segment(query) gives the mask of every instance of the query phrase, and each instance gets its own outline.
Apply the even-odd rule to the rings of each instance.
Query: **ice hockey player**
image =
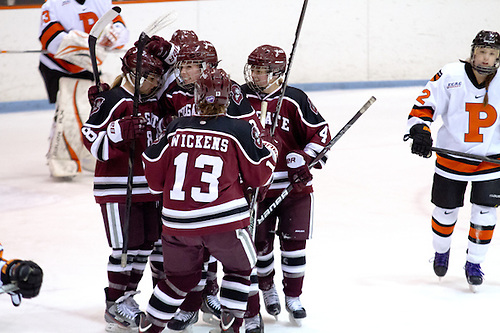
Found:
[[[260,187],[270,182],[277,152],[274,145],[262,139],[255,128],[246,121],[227,117],[226,112],[230,99],[231,80],[222,69],[207,68],[195,85],[196,116],[176,118],[169,124],[161,140],[146,150],[143,156],[148,183],[152,193],[163,193],[163,208],[162,212],[164,261],[167,278],[156,286],[147,308],[147,316],[142,316],[140,332],[161,332],[167,321],[171,320],[178,307],[186,296],[200,281],[205,249],[223,264],[224,274],[221,285],[221,296],[222,312],[220,326],[222,332],[238,332],[243,320],[250,283],[250,274],[256,259],[253,243],[246,228],[249,223],[249,207],[239,180],[240,176],[253,187]]]
[[[88,34],[93,26],[103,14],[112,8],[111,0],[47,0],[41,7],[41,23],[39,33],[39,39],[42,45],[42,52],[40,56],[39,69],[44,81],[50,104],[55,104],[56,108],[49,140],[50,144],[47,159],[51,176],[60,179],[70,179],[78,174],[83,169],[93,172],[95,167],[95,160],[83,146],[80,131],[83,123],[88,119],[90,108],[87,99],[87,90],[92,84],[93,77],[92,68],[88,48]],[[119,15],[111,25],[107,27],[98,42],[97,49],[97,60],[100,65],[108,51],[121,48],[128,42],[129,32],[122,19]]]
[[[204,69],[217,67],[219,62],[215,47],[208,41],[195,41],[191,39],[182,45],[176,66],[176,81],[171,84],[160,99],[160,106],[165,112],[173,117],[186,117],[196,115],[196,108],[194,96],[194,84]],[[212,256],[208,256],[207,269],[203,273],[206,278],[206,285],[202,291],[204,280],[191,292],[187,296],[178,313],[169,321],[168,326],[171,330],[181,331],[198,320],[198,311],[201,307],[204,321],[213,323],[213,318],[209,318],[211,313],[213,317],[220,318],[221,308],[217,295],[219,288],[217,282],[217,263]],[[231,97],[226,116],[247,120],[262,132],[262,128],[255,112],[248,101],[244,97],[241,92],[241,87],[235,82],[231,80]],[[251,297],[258,297],[258,289],[255,285],[256,290],[251,292]],[[258,316],[258,308],[248,314],[254,316]],[[200,293],[202,293],[202,302],[200,303]]]
[[[82,129],[85,145],[97,160],[94,181],[94,194],[96,201],[101,207],[108,243],[112,250],[107,266],[109,285],[105,290],[106,298],[105,318],[108,324],[106,329],[110,331],[137,330],[139,307],[133,298],[153,248],[153,243],[159,239],[161,226],[159,196],[149,192],[141,160],[141,154],[159,135],[157,128],[159,119],[163,117],[159,111],[155,92],[161,87],[164,71],[175,62],[175,58],[171,59],[171,55],[177,52],[173,46],[170,51],[162,47],[161,58],[157,52],[143,51],[141,65],[138,107],[137,114],[134,114],[134,96],[137,62],[137,48],[133,47],[127,51],[123,58],[122,74],[115,81],[111,90],[105,91],[95,97],[91,114]],[[130,150],[131,142],[135,142],[135,153],[133,157],[132,201],[129,222],[127,255],[128,259],[125,267],[121,266],[121,257],[123,246],[123,226],[127,213],[127,194]],[[166,63],[164,59],[170,59],[171,63]]]
[[[433,141],[430,128],[433,121],[441,116],[442,124],[436,136],[436,147],[459,152],[495,158],[500,158],[500,139],[498,135],[500,128],[497,112],[500,108],[500,83],[496,76],[500,61],[500,36],[497,32],[481,30],[472,40],[470,59],[445,65],[426,85],[414,105],[409,115],[405,140],[412,139],[411,152],[426,158],[432,157],[431,149]],[[464,196],[468,183],[471,182],[471,215],[465,266],[466,279],[473,292],[483,281],[483,274],[480,264],[484,261],[496,223],[497,208],[500,203],[498,191],[500,184],[500,172],[499,165],[449,154],[438,153],[436,163],[432,189],[431,201],[435,205],[431,221],[435,254],[433,266],[436,275],[441,278],[447,273],[449,261],[452,234],[458,219],[459,210],[464,204]]]
[[[13,305],[19,306],[21,302],[21,297],[29,299],[37,296],[40,291],[43,279],[43,271],[34,261],[16,259],[8,260],[3,257],[3,247],[0,242],[0,293],[8,293],[11,297]]]
[[[278,293],[273,280],[275,275],[273,247],[275,234],[279,237],[281,254],[281,266],[283,273],[283,289],[285,296],[286,308],[295,323],[300,324],[300,320],[306,317],[306,312],[300,300],[305,272],[306,252],[306,240],[310,238],[312,231],[313,192],[311,175],[308,165],[319,153],[330,140],[330,134],[328,125],[305,93],[297,88],[286,87],[274,134],[282,143],[273,181],[265,195],[265,199],[258,204],[257,217],[275,201],[276,197],[292,182],[294,189],[280,204],[274,212],[257,227],[255,242],[258,257],[257,270],[259,287],[262,292],[267,312],[277,317],[281,310]],[[284,51],[277,46],[261,45],[251,52],[244,69],[246,84],[242,86],[243,93],[258,113],[267,105],[267,114],[265,118],[265,131],[269,132],[276,115],[276,107],[283,88],[282,77],[286,68],[286,56]],[[246,323],[247,333],[261,332],[261,320],[255,317],[253,322]],[[323,158],[316,166],[320,168],[327,159]]]

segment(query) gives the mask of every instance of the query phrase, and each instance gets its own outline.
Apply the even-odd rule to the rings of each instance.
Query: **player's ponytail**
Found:
[[[489,99],[488,96],[488,92],[489,86],[494,77],[496,73],[496,72],[493,73],[488,75],[485,80],[484,82],[485,84],[485,90],[486,90],[483,101],[483,106],[489,105],[488,104]]]

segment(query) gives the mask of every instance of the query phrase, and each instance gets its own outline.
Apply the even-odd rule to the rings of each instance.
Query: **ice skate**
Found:
[[[290,321],[298,326],[302,326],[302,320],[307,317],[306,311],[302,305],[299,297],[293,297],[285,296],[286,308],[286,309],[289,313],[289,317]]]
[[[213,325],[218,325],[221,315],[222,310],[220,302],[216,295],[204,295],[202,302],[201,310],[203,314],[202,318],[204,322]]]
[[[259,314],[253,317],[244,319],[245,325],[245,333],[263,333],[264,331],[264,325],[261,314],[259,312]]]
[[[140,319],[140,314],[144,314],[139,308],[139,306],[133,298],[133,296],[140,292],[134,291],[128,291],[121,297],[115,301],[106,301],[105,319],[107,323],[106,330],[108,332],[135,332],[137,331]],[[105,290],[107,296],[107,287]]]
[[[445,253],[440,253],[436,252],[435,255],[433,265],[434,271],[435,273],[439,278],[440,279],[446,275],[448,268],[450,252],[450,250],[449,250]]]
[[[231,312],[227,311],[222,311],[221,316],[220,324],[219,327],[210,330],[209,333],[238,333],[240,332],[239,328],[243,322],[243,318],[236,318]]]
[[[274,316],[277,321],[277,317],[281,311],[281,308],[278,294],[275,285],[273,284],[269,290],[262,290],[263,297],[266,309],[266,310],[270,315]]]
[[[167,326],[171,331],[178,332],[183,332],[187,333],[192,332],[192,327],[198,320],[198,311],[194,312],[190,312],[179,310],[174,316],[167,324]]]
[[[464,269],[465,269],[466,278],[469,285],[470,290],[475,293],[477,290],[477,286],[481,285],[483,281],[483,276],[484,274],[481,269],[480,264],[475,264],[468,261],[467,261]]]

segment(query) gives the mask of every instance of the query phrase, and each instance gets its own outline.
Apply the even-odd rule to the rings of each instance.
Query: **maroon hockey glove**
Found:
[[[275,162],[276,160],[277,162],[278,155],[282,148],[282,143],[279,137],[277,136],[271,136],[270,134],[270,130],[266,128],[261,134],[261,139],[268,150],[273,154]]]
[[[432,152],[431,150],[433,142],[430,130],[428,126],[424,124],[417,124],[412,126],[410,130],[409,138],[413,139],[411,150],[413,154],[416,154],[425,158],[428,158],[432,156]]]
[[[117,143],[122,141],[127,142],[138,138],[142,136],[145,132],[147,123],[145,118],[141,116],[133,116],[129,115],[117,120],[112,122],[108,125],[107,132],[109,138],[112,142]]]
[[[32,298],[38,295],[41,288],[43,277],[43,271],[37,264],[32,261],[16,260],[9,261],[2,270],[2,281],[5,285],[11,283],[18,287],[21,294],[24,298]]]
[[[303,190],[312,179],[313,177],[309,169],[308,164],[313,160],[310,156],[306,154],[302,151],[298,151],[294,150],[287,154],[286,159],[287,160],[288,174],[289,179],[294,189],[299,192]]]
[[[154,35],[146,46],[146,51],[152,55],[162,60],[166,64],[165,69],[170,68],[177,60],[177,56],[179,49],[179,47],[173,44],[166,40],[161,37]]]
[[[110,86],[106,83],[101,83],[100,82],[99,87],[96,85],[91,86],[88,91],[88,99],[91,106],[93,106],[98,94],[101,92],[110,90]]]

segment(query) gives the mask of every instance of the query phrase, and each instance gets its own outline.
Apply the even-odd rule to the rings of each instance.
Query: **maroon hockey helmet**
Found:
[[[281,75],[285,72],[286,66],[286,55],[283,49],[279,47],[268,45],[261,45],[254,50],[248,57],[247,63],[250,65],[265,67],[268,67],[271,72],[275,75]]]
[[[492,74],[496,72],[500,65],[500,36],[498,32],[481,30],[475,37],[472,42],[471,49],[471,64],[475,70],[481,74],[486,75]],[[484,48],[486,47],[491,48],[499,50],[499,56],[496,60],[494,66],[487,66],[475,65],[474,62],[475,53],[478,48]]]
[[[145,50],[142,51],[141,73],[141,77],[146,77],[151,74],[155,74],[159,76],[163,75],[165,70],[162,61],[149,53]],[[137,65],[137,48],[134,46],[128,50],[122,59],[122,71],[125,73],[130,73],[135,74],[136,69]]]
[[[204,63],[211,65],[212,67],[216,67],[218,63],[218,58],[216,50],[212,43],[208,41],[198,41],[190,43],[184,44],[179,53],[177,60],[179,62],[186,61],[190,61]]]
[[[230,93],[231,83],[229,75],[222,69],[212,68],[208,68],[202,72],[199,80],[195,84],[195,101],[198,108],[201,104],[207,104],[223,106],[229,105],[230,99]]]
[[[194,31],[190,30],[183,30],[179,29],[174,32],[171,37],[170,42],[179,46],[180,47],[185,44],[196,42],[198,41],[198,37],[196,33]]]
[[[286,55],[282,48],[269,45],[261,45],[251,52],[245,65],[244,72],[245,81],[250,88],[256,92],[261,92],[278,80],[280,76],[284,74],[286,67]],[[255,79],[254,76],[255,72],[260,72],[259,76],[266,75],[266,79]]]

